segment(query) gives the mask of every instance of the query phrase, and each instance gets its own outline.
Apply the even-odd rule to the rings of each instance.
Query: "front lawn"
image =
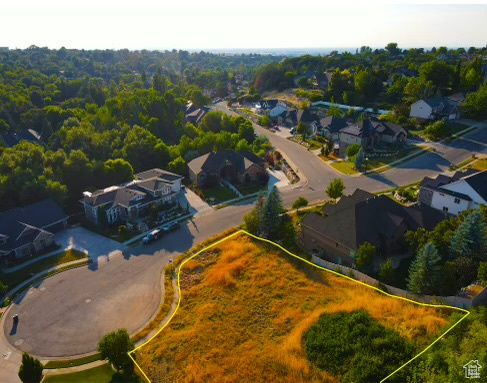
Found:
[[[216,187],[202,189],[203,195],[208,199],[214,198],[218,203],[221,203],[238,197],[233,191],[226,187],[218,186],[214,186]]]
[[[472,163],[471,167],[474,169],[478,170],[483,171],[487,170],[487,159],[480,159]]]
[[[114,382],[129,383],[137,383],[142,381],[137,377],[128,377],[124,376],[120,373],[116,373],[109,364],[104,364],[104,365],[78,372],[60,375],[51,375],[46,377],[43,381],[43,383],[110,383]]]
[[[59,254],[45,258],[14,272],[10,273],[0,272],[0,280],[8,286],[9,290],[15,287],[32,276],[43,271],[59,265],[79,259],[88,258],[85,253],[72,249],[70,249]]]
[[[354,163],[353,163],[349,161],[339,161],[335,162],[331,162],[330,165],[334,168],[342,173],[349,175],[351,175],[359,173],[354,167]]]
[[[448,128],[448,136],[446,137],[451,137],[452,135],[456,134],[461,131],[466,129],[470,126],[453,121],[447,121],[446,124]],[[424,128],[420,129],[410,129],[408,132],[409,134],[414,135],[420,136],[426,139],[428,139],[428,138],[425,132],[426,128],[425,126]],[[433,139],[433,141],[438,141],[445,137],[442,137],[437,139]]]
[[[234,185],[239,191],[240,193],[244,195],[248,195],[256,193],[261,191],[266,191],[267,189],[267,185],[255,184],[251,184],[247,185]]]
[[[424,149],[417,147],[412,148],[407,148],[400,150],[397,154],[392,156],[386,157],[371,158],[368,163],[367,167],[367,171],[373,170],[380,167],[388,165],[393,162],[398,161],[409,155],[416,153],[418,153]]]
[[[73,367],[77,366],[82,365],[96,361],[101,360],[101,353],[96,353],[96,354],[89,356],[76,359],[66,360],[54,360],[47,362],[44,366],[45,369],[55,369]]]

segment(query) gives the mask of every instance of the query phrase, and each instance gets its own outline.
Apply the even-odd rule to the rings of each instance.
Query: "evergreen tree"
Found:
[[[262,212],[261,224],[260,231],[265,237],[269,238],[273,238],[277,237],[278,233],[278,229],[281,221],[280,215],[283,209],[282,202],[278,189],[274,186],[270,192],[265,202]]]
[[[22,363],[19,370],[18,375],[20,379],[23,383],[38,383],[42,381],[42,376],[43,366],[39,360],[24,352],[22,355]]]
[[[441,260],[437,250],[432,242],[429,242],[421,248],[414,261],[411,265],[409,270],[408,289],[412,292],[418,294],[434,294],[438,285],[438,279],[440,274],[441,266],[440,264]]]
[[[246,230],[251,233],[256,235],[260,234],[260,231],[263,211],[266,200],[265,193],[262,191],[258,194],[256,203],[254,209],[247,214],[243,218],[245,231]]]
[[[359,171],[362,171],[364,167],[365,161],[365,157],[364,152],[362,148],[361,147],[357,154],[354,161],[355,169]]]
[[[450,251],[451,256],[455,258],[460,256],[475,257],[483,257],[483,251],[486,246],[486,237],[485,233],[486,227],[481,211],[477,209],[468,214],[463,222],[458,227],[451,238]]]

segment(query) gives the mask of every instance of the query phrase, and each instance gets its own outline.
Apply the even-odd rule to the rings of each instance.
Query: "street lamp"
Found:
[[[367,157],[365,157],[365,170],[364,174],[368,173],[367,172],[367,167],[369,158]]]

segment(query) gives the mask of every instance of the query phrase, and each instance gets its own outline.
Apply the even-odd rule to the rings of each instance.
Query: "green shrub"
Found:
[[[352,144],[354,145],[350,145],[346,150],[346,154],[348,158],[351,158],[355,156],[359,151],[361,147],[361,145],[359,144]]]
[[[305,347],[307,358],[319,368],[339,376],[341,382],[366,383],[375,382],[386,376],[399,366],[412,357],[414,353],[414,348],[394,331],[385,327],[376,321],[366,311],[356,311],[351,313],[323,314],[319,319],[303,336],[303,343]]]

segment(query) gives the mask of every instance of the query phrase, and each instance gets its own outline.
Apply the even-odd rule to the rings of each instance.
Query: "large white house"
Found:
[[[287,111],[287,105],[283,101],[279,100],[265,100],[255,105],[256,112],[260,114],[264,114],[269,116],[271,118],[276,118],[280,115]]]
[[[457,215],[463,211],[477,208],[481,205],[487,205],[487,171],[481,172],[472,169],[465,172],[456,172],[453,176],[439,175],[434,179],[427,177],[423,179],[420,185],[419,202],[425,204],[449,214]]]
[[[411,105],[410,118],[415,118],[422,121],[429,120],[436,120],[446,118],[449,120],[455,120],[459,117],[459,112],[458,105],[450,100],[446,98],[437,97],[429,99],[419,100]]]
[[[133,220],[148,213],[150,207],[154,205],[160,205],[174,203],[178,194],[181,189],[182,176],[161,169],[155,168],[134,175],[136,179],[123,185],[112,186],[92,193],[87,191],[83,192],[83,200],[80,201],[84,205],[85,215],[87,220],[95,224],[100,223],[100,214],[106,214],[107,224],[113,224],[119,222],[125,222]]]

